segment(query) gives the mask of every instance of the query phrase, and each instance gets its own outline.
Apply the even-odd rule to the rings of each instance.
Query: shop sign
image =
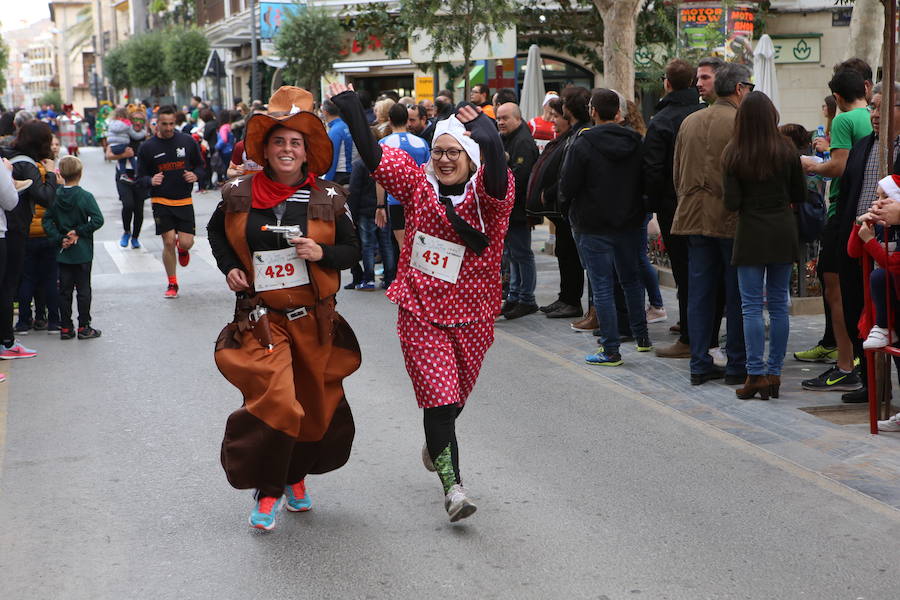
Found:
[[[426,99],[433,100],[434,92],[434,77],[430,76],[421,76],[419,77],[415,77],[415,97],[417,102]]]
[[[841,8],[837,9],[832,12],[832,27],[849,27],[852,19],[852,7],[850,8]]]
[[[775,51],[774,61],[776,64],[795,63],[815,63],[817,64],[821,62],[821,39],[818,37],[810,37],[798,36],[796,37],[779,37],[773,40]]]
[[[483,60],[515,58],[517,50],[517,31],[515,27],[510,27],[500,36],[492,33],[486,37],[481,37],[474,46],[470,60]],[[435,62],[460,62],[464,59],[460,50],[448,54],[444,54],[434,57],[429,47],[431,43],[431,38],[424,30],[416,30],[410,38],[409,43],[409,56],[413,63],[421,64]]]

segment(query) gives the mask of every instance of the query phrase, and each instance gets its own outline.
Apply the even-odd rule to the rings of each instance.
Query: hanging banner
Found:
[[[755,11],[753,4],[739,3],[725,7],[722,2],[682,2],[678,8],[678,40],[680,48],[685,49],[705,50],[723,57],[730,62],[752,64],[753,57],[751,40],[753,38]]]
[[[259,28],[259,40],[271,40],[276,36],[281,26],[288,16],[297,12],[305,8],[305,1],[292,2],[259,2],[259,18],[258,22]]]

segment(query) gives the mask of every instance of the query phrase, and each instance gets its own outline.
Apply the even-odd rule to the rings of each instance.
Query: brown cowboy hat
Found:
[[[304,135],[308,170],[320,176],[327,172],[331,167],[333,152],[333,147],[324,125],[320,119],[312,112],[314,105],[312,94],[304,89],[292,86],[282,86],[271,97],[268,104],[268,114],[255,114],[248,120],[245,135],[245,150],[248,157],[264,167],[267,163],[264,157],[264,141],[268,132],[275,127],[283,127],[297,131]]]

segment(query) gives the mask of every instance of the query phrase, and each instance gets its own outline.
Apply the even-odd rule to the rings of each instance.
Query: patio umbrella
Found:
[[[755,89],[764,93],[771,99],[776,108],[780,111],[780,104],[777,78],[774,64],[775,49],[772,41],[769,35],[765,34],[759,40],[754,51],[753,73],[754,77]]]
[[[541,115],[543,111],[543,101],[545,97],[545,91],[542,70],[542,60],[538,46],[533,44],[529,49],[523,87],[520,102],[520,107],[523,119],[527,121]]]

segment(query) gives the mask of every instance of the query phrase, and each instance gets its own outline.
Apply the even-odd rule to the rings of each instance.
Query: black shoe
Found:
[[[60,328],[60,340],[69,340],[75,338],[76,334],[75,330],[72,328]]]
[[[563,303],[553,310],[546,314],[547,318],[567,318],[580,317],[583,313],[583,312],[580,306],[576,306],[568,305]]]
[[[48,330],[48,321],[43,319],[35,318],[33,325],[34,330],[39,331],[43,331]]]
[[[868,403],[868,391],[866,387],[864,387],[857,390],[842,394],[841,399],[843,403]]]
[[[709,372],[699,374],[691,373],[691,385],[701,385],[711,380],[724,378],[725,376],[724,368],[713,366]]]
[[[545,313],[550,313],[565,305],[561,300],[557,300],[550,304],[539,307],[539,311]]]
[[[517,301],[510,300],[506,300],[503,304],[501,308],[501,314],[505,315],[518,305]]]
[[[355,280],[342,287],[345,290],[351,290],[355,289],[358,284],[362,282],[360,281],[355,281]]]
[[[733,374],[726,374],[724,379],[725,385],[740,385],[744,384],[748,376],[746,371],[742,371],[744,372]]]
[[[636,348],[638,352],[647,352],[652,351],[653,347],[648,335],[638,336],[636,344],[637,348]]]
[[[79,327],[77,331],[77,338],[81,340],[99,338],[101,335],[101,331],[93,328],[89,325],[83,327]]]
[[[518,303],[509,311],[504,313],[504,315],[507,320],[513,320],[534,313],[538,311],[538,306],[535,304],[530,304]]]
[[[848,373],[842,372],[836,364],[817,377],[803,381],[801,384],[803,389],[811,391],[833,391],[852,392],[864,387],[857,367]]]

